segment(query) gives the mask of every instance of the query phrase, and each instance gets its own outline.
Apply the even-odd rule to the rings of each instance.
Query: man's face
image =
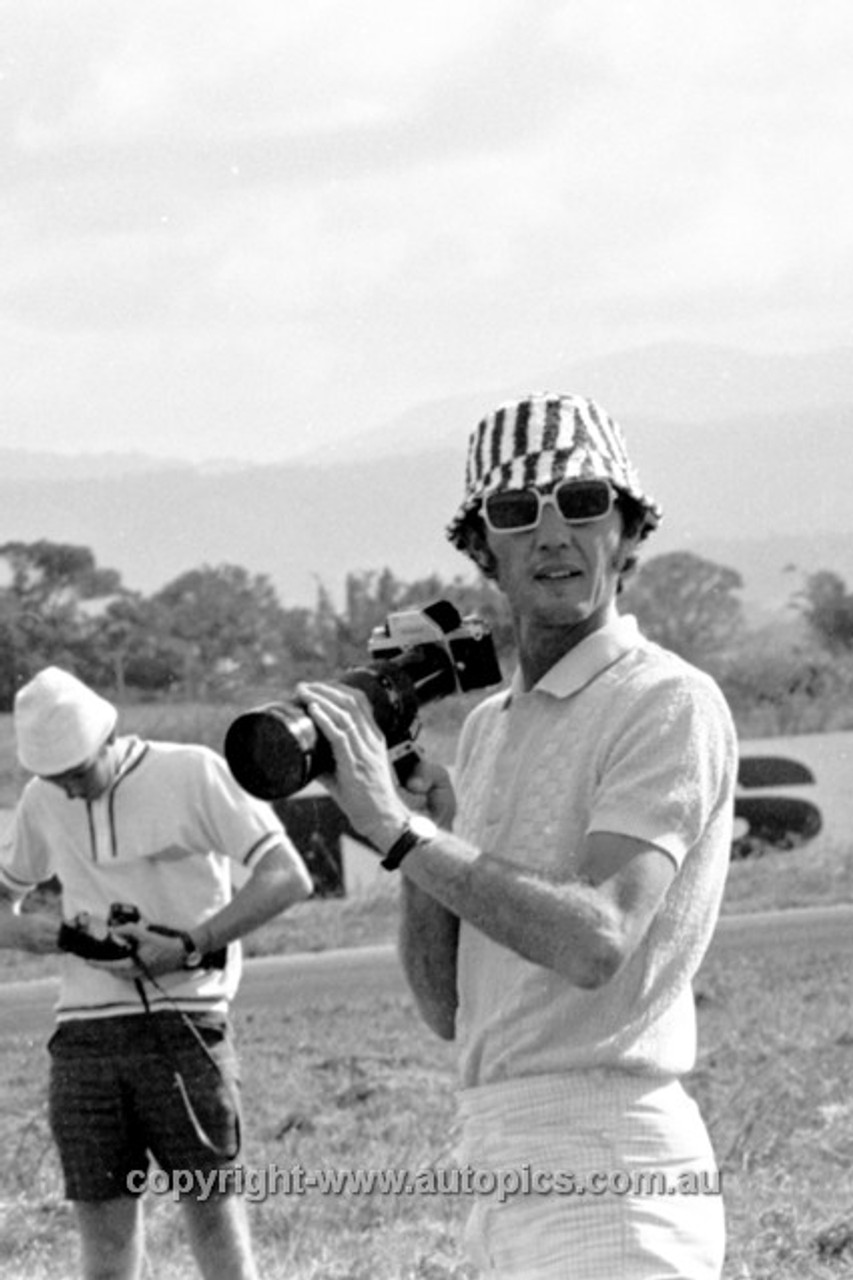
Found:
[[[63,790],[69,799],[78,799],[90,802],[100,797],[112,784],[114,773],[114,756],[111,743],[106,743],[91,760],[71,769],[44,779]]]
[[[522,624],[572,628],[584,623],[590,631],[601,623],[616,597],[619,577],[626,556],[635,543],[624,536],[622,517],[615,504],[606,516],[583,524],[568,524],[553,506],[542,508],[540,520],[534,528],[520,532],[499,532],[487,528],[488,543],[496,559],[497,583],[507,598],[514,615]]]

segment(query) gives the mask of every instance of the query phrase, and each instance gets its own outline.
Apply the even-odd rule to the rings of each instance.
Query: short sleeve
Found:
[[[199,751],[198,803],[211,846],[251,868],[274,846],[281,845],[296,853],[284,827],[270,804],[253,797],[243,790],[233,778],[224,760],[210,748]]]
[[[737,750],[736,737],[726,703],[713,681],[696,672],[696,676],[671,677],[643,691],[641,698],[626,708],[606,736],[606,746],[601,756],[588,831],[611,831],[644,841],[664,850],[679,866],[719,809],[732,803],[736,772]]]
[[[0,880],[9,892],[17,896],[23,896],[37,885],[49,879],[53,873],[49,845],[45,839],[35,813],[38,806],[38,783],[31,782],[25,789],[17,807],[8,839],[0,847]]]

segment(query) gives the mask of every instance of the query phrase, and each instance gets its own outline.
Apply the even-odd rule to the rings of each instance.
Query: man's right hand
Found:
[[[59,951],[58,941],[59,923],[55,917],[41,912],[20,913],[8,906],[0,912],[0,948],[15,949],[36,954],[53,954]]]

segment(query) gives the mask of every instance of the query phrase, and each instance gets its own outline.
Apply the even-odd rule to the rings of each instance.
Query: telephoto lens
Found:
[[[226,733],[224,751],[231,772],[241,787],[255,797],[270,801],[288,796],[302,789],[314,777],[333,770],[332,750],[319,733],[305,710],[294,702],[268,703],[243,713],[232,722]]]
[[[252,795],[268,801],[285,798],[300,790],[316,777],[334,771],[334,758],[330,746],[318,731],[303,706],[295,702],[279,702],[264,705],[242,714],[233,721],[226,734],[224,748],[226,760],[236,781]],[[367,695],[377,725],[390,748],[405,742],[417,714],[419,704],[415,686],[405,668],[413,665],[412,655],[404,655],[394,661],[373,663],[370,667],[350,669],[338,678],[341,684],[360,689]],[[445,682],[454,687],[453,671],[447,671]]]

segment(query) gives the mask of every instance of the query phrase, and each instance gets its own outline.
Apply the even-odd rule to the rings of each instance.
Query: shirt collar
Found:
[[[110,789],[116,785],[121,779],[134,769],[147,752],[148,746],[147,742],[135,735],[125,735],[117,738],[115,743],[116,755],[116,769],[110,785]]]
[[[603,626],[582,640],[577,646],[566,653],[534,686],[534,691],[541,691],[560,698],[568,697],[576,693],[637,645],[641,638],[636,619],[630,615],[620,616],[614,612]],[[520,670],[516,669],[512,683],[511,696],[515,697],[523,692]]]

